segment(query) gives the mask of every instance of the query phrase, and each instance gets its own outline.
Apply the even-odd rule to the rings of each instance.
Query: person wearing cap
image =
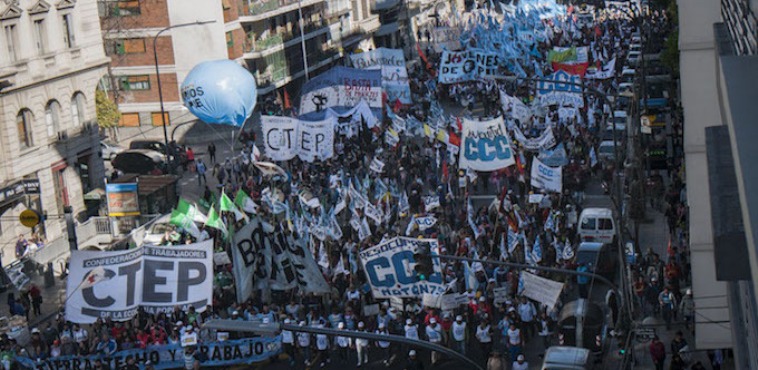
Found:
[[[289,358],[290,367],[294,367],[296,362],[295,359],[295,341],[294,334],[290,331],[286,330],[282,330],[281,333],[282,343],[284,352]],[[290,324],[293,322],[288,318],[284,320],[284,324]]]
[[[343,336],[335,336],[335,342],[340,361],[344,363],[348,363],[349,359],[349,349],[352,345],[352,338],[347,337]],[[337,330],[345,330],[346,326],[344,322],[339,322],[337,326]]]
[[[526,363],[525,357],[523,354],[519,354],[516,358],[516,359],[513,363],[511,369],[514,370],[529,370],[529,365],[527,361]]]
[[[39,329],[35,327],[31,332],[31,338],[27,347],[27,352],[30,358],[34,360],[39,360],[43,359],[47,357],[47,353],[48,347],[42,337],[41,333]]]
[[[451,333],[453,345],[453,348],[460,353],[465,356],[467,348],[468,342],[468,335],[467,324],[463,321],[463,317],[461,315],[457,315],[456,318],[451,327]]]
[[[685,295],[681,297],[681,301],[679,304],[679,312],[683,319],[684,319],[687,330],[689,330],[694,320],[694,302],[692,293],[692,289],[687,289]]]
[[[424,368],[423,362],[418,359],[416,350],[410,350],[408,353],[408,359],[406,364],[404,368],[402,369],[407,370],[423,370]]]
[[[489,320],[485,319],[480,322],[481,323],[477,326],[475,335],[480,347],[481,353],[485,356],[491,352],[493,345],[493,332]]]
[[[384,358],[383,362],[385,366],[389,366],[390,354],[390,350],[389,352],[391,342],[387,341],[376,341],[376,345],[379,350],[379,354],[381,358]],[[390,335],[384,323],[379,323],[378,328],[375,332],[375,334],[384,335]]]
[[[525,340],[529,340],[533,336],[535,329],[535,320],[537,315],[537,311],[534,304],[525,297],[521,297],[521,300],[517,307],[518,314],[521,321],[522,322],[523,334]]]
[[[441,345],[445,340],[444,336],[444,332],[441,326],[437,321],[436,317],[431,317],[429,321],[429,325],[427,325],[425,330],[428,341],[435,344]],[[431,363],[433,367],[442,357],[441,353],[435,352],[437,351],[432,351],[431,356]]]
[[[329,340],[327,334],[315,334],[316,341],[315,339],[316,348],[318,352],[313,362],[314,364],[318,362],[320,367],[321,368],[325,367],[326,363],[331,363],[331,359],[329,355]],[[317,328],[324,328],[325,325],[318,325]],[[328,327],[328,321],[326,325]]]
[[[144,364],[144,370],[155,370],[155,368],[153,362],[149,360],[147,360]]]
[[[356,338],[355,341],[355,346],[358,358],[357,359],[357,367],[361,367],[364,364],[368,364],[368,353],[369,341],[368,339]],[[366,333],[365,325],[362,321],[358,323],[358,331]]]
[[[311,364],[311,333],[299,332],[296,335],[298,348],[303,358],[303,362],[306,367],[309,367]],[[298,326],[305,326],[307,322],[301,321]]]

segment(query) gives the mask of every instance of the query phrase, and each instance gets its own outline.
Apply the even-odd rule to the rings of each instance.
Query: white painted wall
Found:
[[[220,1],[196,0],[167,0],[168,12],[171,25],[199,21],[215,20],[215,23],[178,28],[171,31],[178,85],[180,86],[186,76],[193,67],[203,61],[228,58],[224,28],[223,8]]]
[[[717,93],[716,64],[713,24],[720,21],[720,3],[712,0],[683,0],[679,2],[680,84],[685,126],[684,140],[690,224],[690,243],[694,299],[697,312],[696,320],[696,348],[700,350],[732,347],[732,337],[725,283],[716,281],[711,213],[705,140],[705,127],[722,124]]]

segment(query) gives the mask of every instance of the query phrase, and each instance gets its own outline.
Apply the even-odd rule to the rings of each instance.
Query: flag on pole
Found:
[[[192,221],[196,222],[203,223],[207,221],[207,217],[194,205],[190,203],[184,199],[180,199],[177,205],[176,210],[181,213],[187,215]]]
[[[536,237],[535,240],[534,244],[532,247],[531,251],[532,259],[535,263],[535,264],[541,262],[542,260],[542,251],[541,242],[539,237]]]
[[[228,232],[227,227],[221,219],[219,215],[212,206],[209,211],[207,223],[206,221],[205,226],[214,228],[220,230],[225,236]]]
[[[182,213],[178,210],[173,210],[170,217],[169,223],[183,229],[192,235],[194,237],[198,239],[201,233],[194,220],[184,213]]]
[[[552,209],[549,213],[547,218],[544,224],[544,230],[547,231],[555,231],[555,222],[554,217]]]
[[[573,258],[574,256],[574,252],[573,248],[569,242],[567,241],[563,249],[562,254],[562,258],[565,260],[569,260]]]
[[[235,196],[234,203],[237,207],[248,213],[252,214],[256,214],[259,206],[240,188]]]
[[[226,195],[224,191],[222,191],[219,207],[221,212],[225,211],[234,213],[236,222],[243,219],[247,219],[247,215],[237,209],[233,201]]]
[[[507,238],[508,254],[512,254],[516,247],[518,243],[518,236],[509,226],[508,231]]]

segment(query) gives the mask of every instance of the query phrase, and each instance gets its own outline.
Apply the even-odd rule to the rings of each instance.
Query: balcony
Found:
[[[281,31],[261,39],[249,41],[245,43],[245,58],[261,58],[294,45],[301,41],[299,28],[294,27],[294,32]],[[305,38],[306,41],[323,34],[327,33],[329,29],[324,21],[309,24],[304,26]]]
[[[264,1],[251,1],[249,4],[249,15],[239,17],[240,22],[254,22],[270,18],[274,16],[292,11],[297,10],[300,6],[304,8],[316,4],[324,2],[325,0],[268,0]]]
[[[259,95],[264,95],[304,75],[303,69],[302,60],[297,60],[294,65],[288,66],[271,66],[263,73],[256,73],[256,81],[258,81],[258,91]],[[312,72],[327,65],[342,56],[335,50],[329,50],[327,51],[319,51],[308,55],[308,71]],[[289,69],[294,69],[291,73]]]

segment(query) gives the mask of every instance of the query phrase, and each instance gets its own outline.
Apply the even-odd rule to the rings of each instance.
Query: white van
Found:
[[[612,243],[616,233],[616,227],[613,216],[612,210],[607,208],[585,208],[582,212],[579,219],[578,234],[582,242],[589,242]]]
[[[546,352],[541,370],[585,370],[592,369],[593,365],[590,356],[590,351],[584,348],[565,346],[551,346]]]

